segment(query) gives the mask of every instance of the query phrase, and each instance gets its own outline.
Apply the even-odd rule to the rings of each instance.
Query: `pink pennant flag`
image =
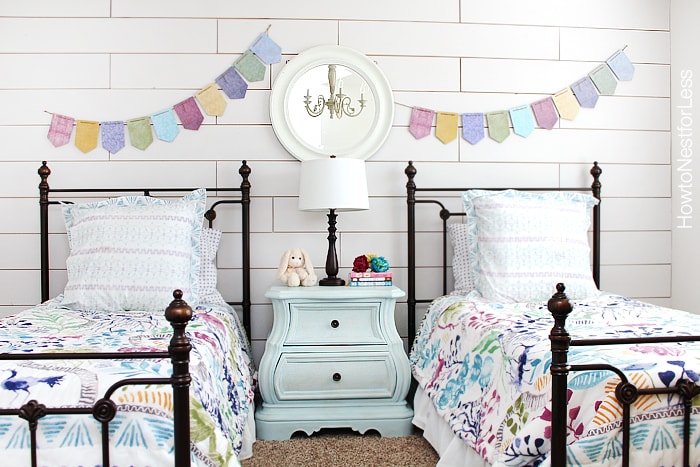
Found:
[[[47,137],[52,144],[57,147],[67,144],[70,140],[71,135],[74,123],[74,118],[57,114],[53,114]]]
[[[189,97],[189,98],[173,106],[173,108],[177,115],[183,125],[183,128],[190,130],[198,130],[204,120],[204,116],[198,106],[194,97]]]
[[[538,124],[540,127],[551,130],[556,124],[558,120],[558,114],[551,96],[546,98],[531,104],[532,109]]]
[[[409,128],[410,133],[417,139],[423,138],[429,135],[432,127],[433,119],[435,115],[435,111],[428,109],[413,106]]]

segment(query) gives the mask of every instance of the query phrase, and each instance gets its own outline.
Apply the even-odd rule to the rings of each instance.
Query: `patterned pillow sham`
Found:
[[[471,190],[464,193],[464,201],[469,227],[469,248],[474,260],[473,271],[476,289],[484,298],[503,303],[545,301],[555,292],[556,283],[565,282],[567,295],[574,300],[597,296],[599,292],[592,278],[588,237],[591,209],[599,201],[590,195],[573,192],[538,192]]]
[[[453,249],[452,264],[452,268],[454,280],[454,289],[452,294],[465,295],[475,289],[472,271],[473,267],[470,252],[468,240],[468,225],[463,223],[452,223],[447,225],[447,231],[450,243]]]
[[[224,304],[226,303],[221,294],[217,288],[217,276],[216,257],[222,233],[221,231],[211,228],[203,228],[201,232],[200,242],[201,256],[201,263],[199,285],[200,303],[215,304]]]
[[[86,204],[64,205],[63,212],[70,248],[67,264],[68,279],[61,304],[70,308],[103,311],[126,311],[131,310],[162,311],[172,299],[172,290],[179,288],[190,305],[195,307],[199,300],[200,254],[200,238],[206,202],[206,190],[198,189],[178,200],[164,200],[146,196],[127,196]]]

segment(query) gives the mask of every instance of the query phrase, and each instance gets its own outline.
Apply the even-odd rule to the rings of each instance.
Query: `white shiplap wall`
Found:
[[[406,258],[403,168],[408,160],[416,161],[419,184],[516,186],[588,184],[589,163],[598,159],[604,170],[603,251],[602,288],[661,303],[670,303],[671,249],[670,123],[670,59],[669,0],[591,0],[574,8],[562,1],[395,0],[342,2],[261,0],[253,2],[162,0],[25,0],[21,2],[0,0],[0,209],[8,214],[0,227],[0,312],[7,314],[39,301],[39,266],[36,173],[40,160],[50,161],[52,186],[161,184],[193,186],[237,183],[238,161],[248,159],[253,171],[253,347],[258,360],[271,324],[271,308],[264,297],[284,248],[299,245],[308,249],[320,267],[325,262],[325,215],[296,210],[298,163],[277,142],[270,124],[267,107],[271,84],[283,63],[271,67],[263,82],[251,84],[245,100],[229,101],[224,117],[207,117],[200,131],[182,131],[173,143],[156,142],[144,152],[128,146],[114,156],[99,148],[85,155],[71,145],[55,149],[46,138],[50,117],[44,110],[97,121],[126,119],[149,114],[173,105],[212,82],[270,24],[270,36],[282,46],[285,60],[314,45],[337,44],[353,47],[371,56],[389,77],[397,103],[394,126],[386,144],[368,163],[371,210],[339,215],[341,273],[345,275],[356,255],[371,251],[388,257],[396,272],[398,285],[404,285]],[[433,136],[417,141],[407,131],[411,105],[456,112],[501,110],[531,102],[567,87],[624,45],[637,70],[633,81],[620,83],[616,95],[601,98],[595,109],[582,109],[575,121],[562,121],[551,131],[537,129],[527,140],[512,134],[502,145],[487,139],[473,146],[461,140],[444,145]],[[235,295],[236,263],[227,256],[236,250],[236,223],[222,226],[227,231],[219,262],[223,292]],[[55,274],[52,294],[60,293],[64,279],[65,237],[57,235],[53,238]],[[437,294],[437,279],[428,266],[419,275],[422,294]],[[419,252],[425,265],[435,264],[436,251]],[[405,336],[404,304],[400,304],[396,321]],[[423,224],[424,238],[434,237],[432,221]]]

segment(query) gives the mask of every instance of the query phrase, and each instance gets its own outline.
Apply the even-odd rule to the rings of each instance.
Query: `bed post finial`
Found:
[[[598,162],[594,161],[593,167],[589,170],[593,178],[593,182],[591,186],[591,190],[593,195],[600,201],[601,191],[602,185],[599,180],[603,170],[599,166]]]
[[[184,293],[178,289],[173,292],[174,299],[165,310],[165,317],[171,324],[173,328],[173,333],[168,350],[171,358],[173,369],[171,380],[173,391],[174,418],[175,432],[174,446],[175,452],[175,466],[190,466],[190,438],[189,415],[189,388],[191,381],[191,376],[189,372],[189,356],[192,346],[185,333],[185,329],[193,314],[192,308],[182,298]]]
[[[556,467],[564,467],[566,462],[567,414],[567,381],[569,369],[567,362],[567,356],[571,338],[565,327],[566,318],[572,310],[572,306],[564,292],[565,288],[564,283],[558,283],[556,287],[557,291],[548,301],[547,306],[555,321],[549,337],[551,342],[552,362],[550,370],[552,377],[552,390],[551,427],[552,439],[551,466]]]

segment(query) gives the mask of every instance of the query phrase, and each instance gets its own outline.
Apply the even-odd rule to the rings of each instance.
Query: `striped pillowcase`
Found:
[[[557,282],[565,283],[568,298],[579,299],[597,296],[599,292],[592,278],[590,250],[588,238],[592,207],[597,204],[598,200],[587,194],[572,192],[537,192],[471,190],[464,193],[464,201],[467,218],[469,247],[473,261],[473,272],[476,289],[483,297],[501,303],[531,302],[548,300],[555,291]]]

